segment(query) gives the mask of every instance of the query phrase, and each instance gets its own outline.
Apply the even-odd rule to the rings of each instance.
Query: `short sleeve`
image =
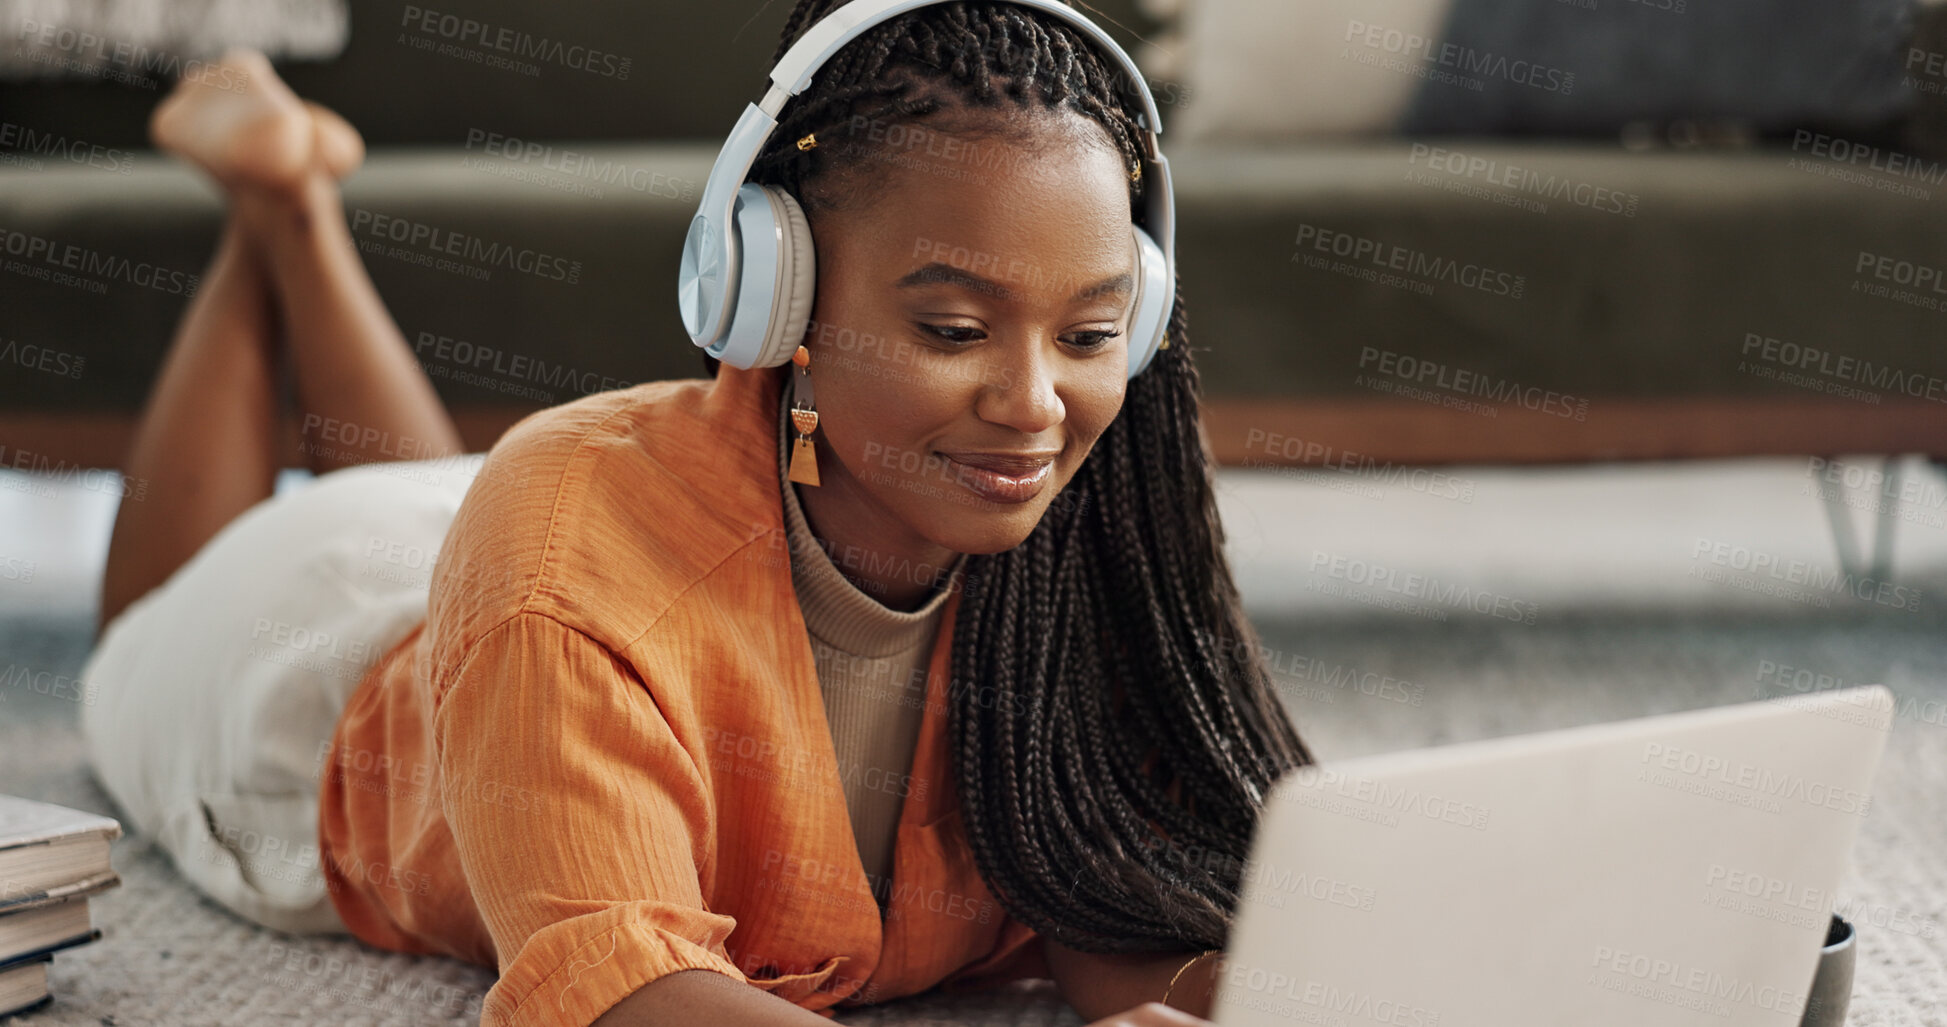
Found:
[[[714,804],[689,754],[679,744],[635,669],[594,639],[546,615],[521,612],[479,639],[438,701],[432,725],[443,807],[468,884],[498,955],[499,978],[486,997],[482,1024],[587,1024],[648,982],[683,969],[711,969],[748,983],[725,950],[735,919],[706,910],[698,870],[714,857]]]

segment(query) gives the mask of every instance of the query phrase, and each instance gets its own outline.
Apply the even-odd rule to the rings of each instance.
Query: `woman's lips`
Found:
[[[1038,495],[1051,475],[1053,463],[1051,458],[1036,466],[1030,463],[987,458],[972,454],[966,455],[964,460],[947,453],[939,453],[946,459],[956,481],[982,497],[995,502],[1013,504],[1024,503]],[[978,465],[974,462],[991,463],[991,467]]]

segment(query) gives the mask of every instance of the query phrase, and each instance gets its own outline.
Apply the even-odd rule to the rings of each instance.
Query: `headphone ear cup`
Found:
[[[788,191],[765,185],[762,189],[769,199],[777,216],[780,237],[777,290],[771,309],[771,317],[758,365],[765,367],[779,366],[789,360],[805,336],[816,295],[816,259],[811,230],[801,205]]]
[[[1128,377],[1133,378],[1145,368],[1163,342],[1174,304],[1174,283],[1166,280],[1168,263],[1159,245],[1139,226],[1132,226],[1137,246],[1137,286],[1129,330]]]

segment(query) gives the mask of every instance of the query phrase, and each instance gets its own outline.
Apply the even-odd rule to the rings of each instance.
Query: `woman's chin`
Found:
[[[1010,507],[984,503],[973,506],[954,505],[942,511],[937,523],[947,529],[935,536],[936,541],[957,553],[987,555],[1006,552],[1017,547],[1030,537],[1046,504]]]

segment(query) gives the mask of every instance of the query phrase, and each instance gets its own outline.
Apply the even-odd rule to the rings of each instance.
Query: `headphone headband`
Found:
[[[770,72],[770,86],[760,101],[746,106],[715,160],[687,236],[679,285],[679,304],[684,324],[694,343],[723,360],[738,297],[731,284],[740,282],[745,254],[736,227],[739,192],[759,153],[777,127],[777,118],[787,100],[807,88],[820,68],[845,45],[877,25],[912,10],[946,0],[851,0],[804,31]],[[1146,235],[1161,252],[1160,279],[1151,268],[1151,291],[1161,285],[1164,318],[1173,302],[1173,202],[1169,168],[1156,139],[1162,128],[1154,98],[1133,59],[1104,31],[1080,12],[1056,0],[1004,0],[1009,3],[1042,11],[1083,32],[1116,61],[1141,98],[1142,112],[1136,117],[1143,130]],[[1157,348],[1153,339],[1139,354],[1132,349],[1130,377],[1139,372]],[[1143,306],[1150,309],[1158,300],[1153,296]]]
[[[883,22],[911,10],[945,0],[855,0],[835,10],[805,31],[780,60],[769,77],[776,87],[795,97],[807,87],[816,71],[847,43]],[[1139,68],[1115,40],[1092,21],[1073,8],[1056,0],[1007,0],[1017,6],[1030,7],[1058,17],[1093,38],[1102,49],[1114,56],[1133,83],[1144,83]],[[1143,106],[1142,125],[1153,136],[1162,132],[1160,118],[1152,95],[1145,85],[1139,92]]]

